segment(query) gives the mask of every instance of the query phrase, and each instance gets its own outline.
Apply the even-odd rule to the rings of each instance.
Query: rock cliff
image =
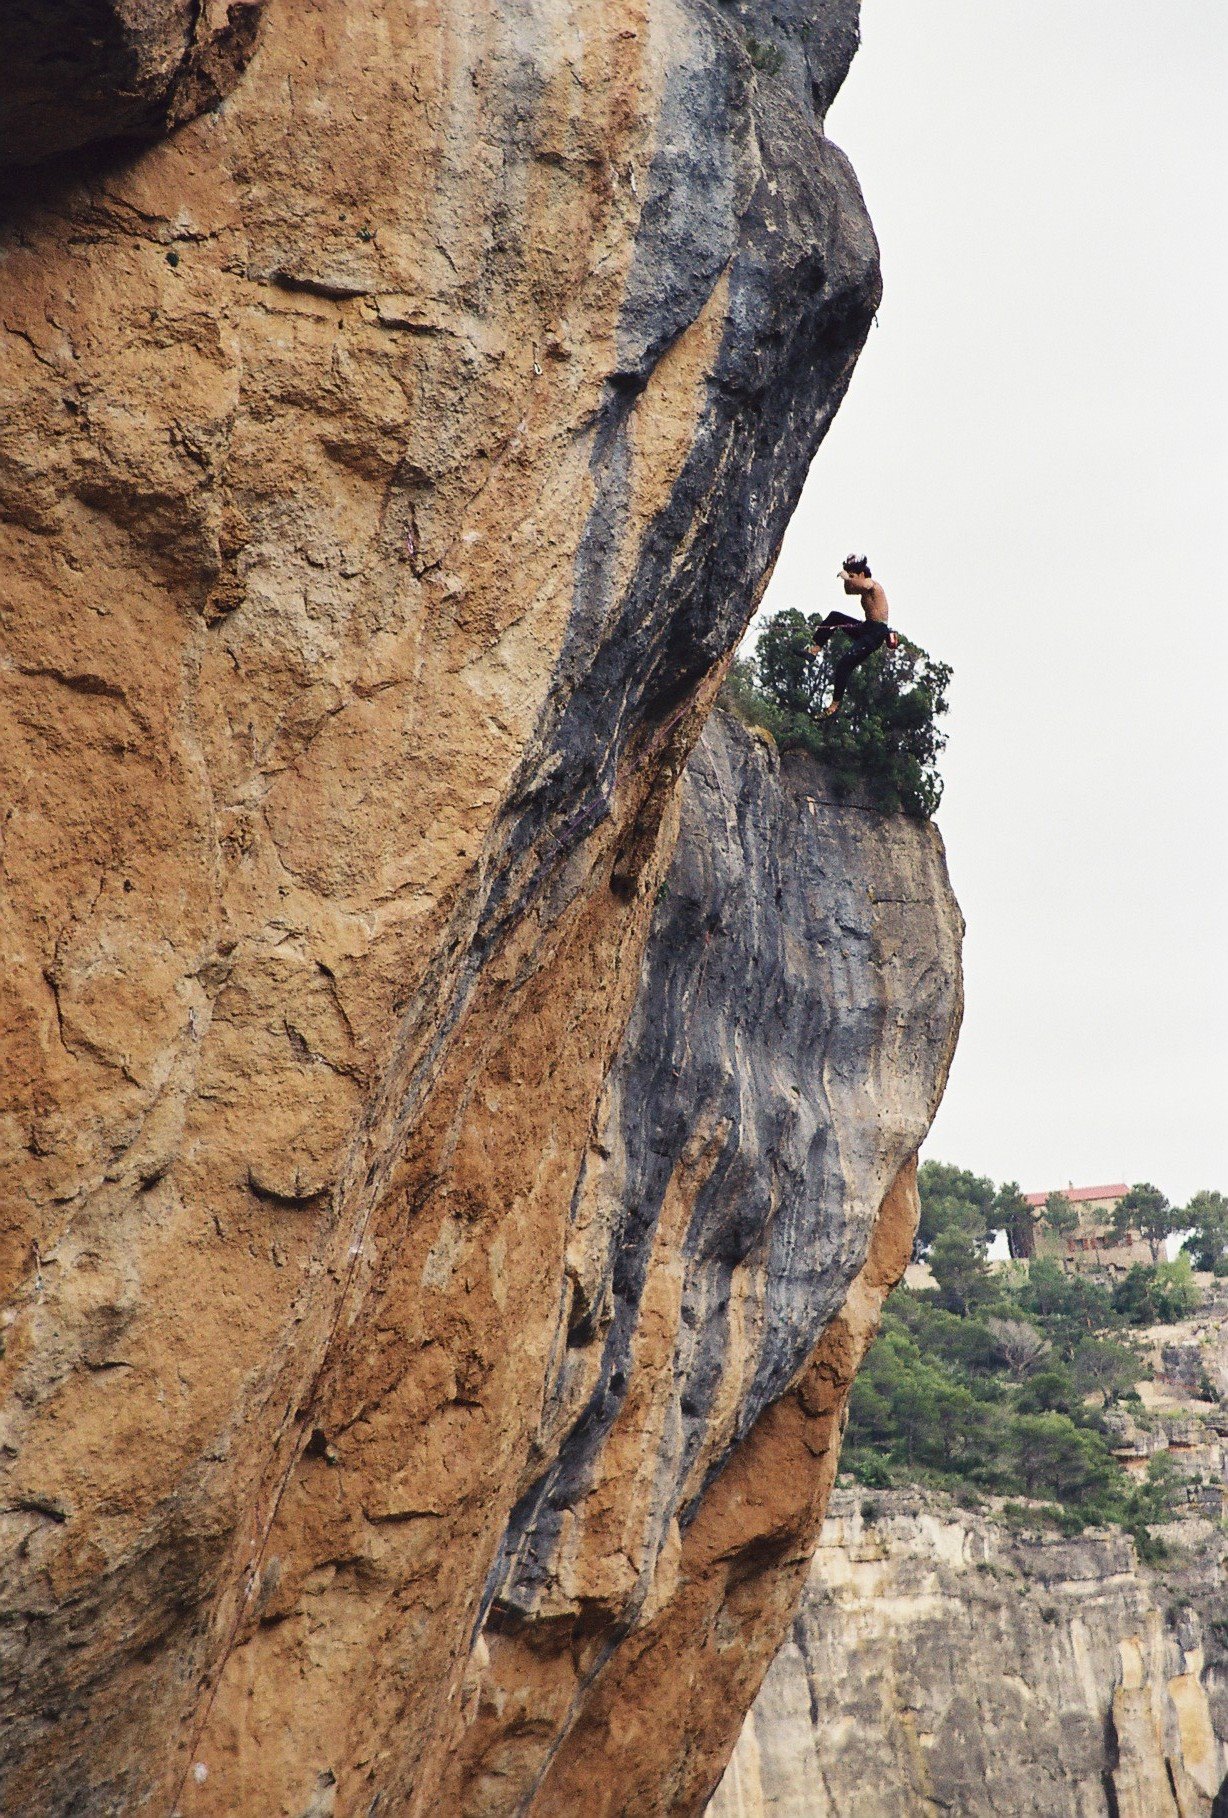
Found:
[[[1196,1523],[1161,1569],[1143,1567],[1128,1536],[1108,1531],[1070,1539],[1012,1534],[1001,1522],[911,1491],[875,1492],[835,1491],[793,1631],[769,1672],[707,1818],[925,1818],[943,1810],[974,1818],[1216,1818],[1228,1799],[1228,1662],[1223,1653],[1226,1542],[1218,1525]]]
[[[16,9],[8,59],[10,155],[66,154],[8,178],[0,285],[4,603],[5,1159],[0,1799],[15,1812],[436,1813],[448,1777],[473,1810],[567,1810],[577,1751],[601,1728],[613,1811],[698,1809],[779,1633],[822,1505],[843,1389],[910,1236],[909,1161],[938,1095],[957,1017],[957,920],[930,832],[799,798],[758,743],[722,723],[687,784],[691,832],[669,877],[681,775],[867,329],[879,293],[875,244],[852,173],[821,127],[857,42],[854,3],[322,0],[230,8],[98,5],[88,56],[49,65],[37,8]],[[721,1715],[636,1736],[641,1699],[686,1701],[693,1683]],[[785,876],[804,848],[813,904]]]
[[[907,1262],[917,1216],[912,1159],[935,1110],[959,1015],[959,922],[933,828],[832,801],[820,768],[800,755],[780,761],[764,741],[717,713],[685,773],[680,839],[654,917],[640,994],[602,1097],[570,1214],[564,1318],[534,1449],[545,1465],[514,1509],[492,1577],[458,1791],[444,1807],[471,1814],[583,1811],[595,1818],[701,1810],[800,1587],[836,1464],[843,1399],[882,1302]]]
[[[0,19],[0,164],[27,165],[104,140],[150,140],[209,109],[233,88],[253,50],[263,0],[54,0],[11,0]]]

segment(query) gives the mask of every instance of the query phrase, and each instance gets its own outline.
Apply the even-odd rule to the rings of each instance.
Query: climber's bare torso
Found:
[[[888,600],[882,584],[868,576],[852,573],[846,569],[841,569],[840,575],[846,594],[859,596],[867,622],[887,624],[889,616]]]

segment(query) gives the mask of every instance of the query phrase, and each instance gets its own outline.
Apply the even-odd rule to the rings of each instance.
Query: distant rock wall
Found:
[[[708,1818],[930,1818],[942,1811],[977,1818],[1218,1818],[1228,1800],[1228,1666],[1223,1649],[1227,1541],[1209,1522],[1173,1534],[1174,1552],[1164,1568],[1141,1567],[1130,1537],[1108,1531],[1072,1539],[1015,1536],[999,1522],[917,1492],[835,1491],[799,1612],[747,1721]]]

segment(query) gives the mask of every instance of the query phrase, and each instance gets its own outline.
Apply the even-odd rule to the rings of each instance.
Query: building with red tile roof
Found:
[[[1089,1210],[1102,1204],[1110,1213],[1129,1190],[1125,1182],[1105,1185],[1076,1188],[1072,1186],[1054,1189],[1049,1192],[1034,1192],[1023,1195],[1025,1202],[1034,1209],[1043,1208],[1051,1192],[1059,1193],[1074,1205],[1086,1205]]]
[[[1089,1268],[1120,1276],[1134,1263],[1151,1261],[1150,1247],[1135,1233],[1113,1233],[1111,1226],[1113,1211],[1128,1192],[1126,1183],[1111,1183],[1094,1186],[1052,1189],[1070,1202],[1078,1214],[1079,1228],[1070,1234],[1051,1231],[1046,1220],[1038,1221],[1036,1241],[1037,1253],[1057,1258],[1068,1268]],[[1037,1214],[1043,1214],[1049,1192],[1034,1192],[1023,1196],[1028,1206]]]

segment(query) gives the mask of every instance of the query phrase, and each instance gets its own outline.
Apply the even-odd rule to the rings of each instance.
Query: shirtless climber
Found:
[[[808,649],[808,654],[818,655],[835,632],[845,632],[851,637],[851,645],[835,667],[833,679],[833,700],[820,717],[833,717],[840,709],[845,688],[852,673],[883,645],[895,649],[899,637],[888,626],[888,600],[882,585],[873,579],[866,558],[850,555],[838,574],[847,595],[860,595],[864,622],[835,610],[813,627],[815,641]]]

